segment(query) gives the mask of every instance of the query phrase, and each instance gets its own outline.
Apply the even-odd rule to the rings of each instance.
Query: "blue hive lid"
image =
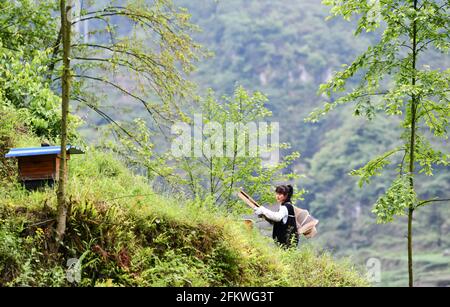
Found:
[[[44,155],[56,155],[61,153],[61,146],[45,146],[47,147],[24,148],[14,148],[9,151],[5,156],[6,158],[23,157],[35,156]],[[84,152],[78,147],[70,145],[67,145],[67,154],[84,154]]]

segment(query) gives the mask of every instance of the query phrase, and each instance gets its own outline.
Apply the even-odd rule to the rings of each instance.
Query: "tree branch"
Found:
[[[427,108],[426,108],[424,103],[423,102],[422,100],[420,103],[426,112],[427,115],[429,119],[431,124],[433,127],[435,131],[439,131],[435,125]]]
[[[163,119],[169,122],[171,122],[172,121],[161,114],[161,113],[154,109],[151,109],[146,101],[140,97],[135,95],[132,93],[126,90],[117,84],[105,79],[90,76],[84,75],[75,75],[72,77],[77,78],[82,78],[91,80],[104,83],[113,87],[117,89],[123,93],[139,101],[143,104],[147,111],[151,116],[154,120],[159,129],[163,135],[167,138],[167,136],[163,130],[160,124],[155,116],[153,112],[154,112]]]
[[[142,73],[143,77],[148,81],[155,92],[161,97],[163,96],[160,91],[156,86],[155,81],[147,75],[153,76],[158,74],[150,67],[148,67],[151,73],[149,74],[144,68],[146,67],[140,67],[124,59],[119,58],[116,60],[104,58],[82,57],[74,57],[74,59],[85,61],[92,61],[103,62],[111,64],[116,64],[122,67],[129,69],[138,73]],[[170,90],[163,82],[162,86],[168,91]],[[161,71],[166,78],[168,78],[164,71]]]
[[[422,201],[418,204],[417,204],[416,208],[422,207],[423,206],[428,203],[437,202],[450,202],[450,199],[445,199],[433,198],[435,199],[431,199]]]
[[[52,75],[55,68],[56,63],[58,62],[56,59],[60,49],[62,37],[62,29],[60,28],[57,39],[52,49],[53,49],[51,60],[48,71],[47,76],[47,80],[50,80]]]
[[[154,80],[154,76],[162,75],[166,79],[160,78],[159,82],[160,86],[164,87],[167,93],[171,92],[167,82],[164,81],[167,80],[174,79],[168,76],[166,71],[168,68],[163,64],[155,60],[151,57],[147,55],[134,52],[130,52],[128,48],[128,50],[121,49],[116,46],[109,46],[94,44],[76,44],[72,47],[81,47],[83,46],[93,48],[104,49],[114,53],[119,53],[128,55],[135,58],[145,64],[140,70],[134,69],[134,64],[129,67],[136,71],[144,73],[144,77],[148,80],[155,91],[161,98],[164,96],[158,88],[153,84]],[[145,75],[146,71],[142,68],[149,68],[152,78]],[[181,82],[181,80],[175,73],[174,75],[176,78],[177,82]]]
[[[85,16],[90,15],[96,13],[101,13],[101,14],[89,17],[81,18],[73,23],[73,24],[86,21],[93,19],[100,19],[104,17],[117,16],[123,16],[128,17],[134,21],[138,21],[150,29],[158,33],[162,40],[166,42],[166,39],[163,31],[157,27],[156,27],[148,22],[154,22],[150,17],[142,14],[125,9],[124,11],[112,10],[104,9],[106,10],[94,12],[84,15]],[[164,28],[173,35],[177,36],[174,31],[168,24],[171,24],[170,19],[163,15],[159,15],[157,16],[166,19],[167,23],[165,23]],[[174,48],[169,43],[169,47],[175,52]]]
[[[105,113],[92,104],[91,104],[85,99],[81,97],[78,96],[74,98],[74,99],[85,104],[90,108],[100,115],[100,116],[116,126],[123,132],[133,141],[137,143],[141,148],[145,148],[145,146],[140,142],[128,131],[122,126]],[[147,165],[144,165],[148,168],[163,178],[168,177],[172,177],[177,178],[177,176],[172,174],[167,176],[164,175],[155,169]]]
[[[161,63],[160,63],[156,61],[152,58],[144,54],[139,54],[125,50],[118,49],[115,45],[111,46],[100,45],[96,44],[75,44],[71,46],[75,48],[78,47],[88,47],[93,48],[104,49],[110,51],[114,53],[120,53],[128,55],[136,58],[144,62],[149,62],[154,65],[162,67],[163,69],[167,69],[167,67]]]
[[[440,38],[436,38],[432,39],[428,41],[423,43],[423,45],[418,48],[417,51],[418,52],[422,51],[423,48],[425,48],[431,43],[439,39]]]
[[[168,119],[155,110],[151,110],[149,107],[147,102],[142,98],[128,91],[122,87],[115,83],[108,80],[96,77],[84,75],[75,75],[72,77],[77,78],[82,78],[100,82],[107,84],[117,89],[123,93],[141,102],[146,108],[149,114],[154,118],[155,118],[153,111],[157,114],[162,118],[166,120],[168,120]]]
[[[403,171],[405,159],[407,154],[407,150],[404,150],[404,154],[400,165],[400,175],[403,176]]]
[[[398,46],[409,48],[407,49],[410,49],[412,52],[413,48],[412,47],[403,43]]]
[[[73,99],[83,103],[87,106],[93,110],[103,118],[116,126],[130,138],[142,147],[142,144],[133,137],[130,132],[129,132],[118,123],[114,120],[108,115],[104,112],[94,105],[90,103],[85,99],[81,97],[76,97]]]

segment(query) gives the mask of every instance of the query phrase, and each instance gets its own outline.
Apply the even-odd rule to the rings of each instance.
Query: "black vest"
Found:
[[[298,243],[297,227],[295,217],[293,205],[289,202],[285,202],[280,206],[286,206],[288,210],[288,219],[285,225],[282,220],[274,223],[273,230],[273,239],[278,243],[284,247],[290,247],[292,241],[295,247]]]

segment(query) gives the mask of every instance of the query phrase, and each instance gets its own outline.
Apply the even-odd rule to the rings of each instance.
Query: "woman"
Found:
[[[280,204],[280,208],[278,212],[274,212],[261,206],[255,209],[255,214],[259,216],[264,215],[269,220],[274,222],[273,227],[273,238],[275,242],[286,248],[291,247],[291,244],[297,246],[299,239],[297,233],[297,227],[294,212],[294,208],[290,201],[293,194],[293,187],[290,185],[282,185],[277,187],[276,188],[276,201]]]

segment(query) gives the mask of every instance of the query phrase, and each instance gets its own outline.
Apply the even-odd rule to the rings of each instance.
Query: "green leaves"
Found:
[[[48,53],[36,51],[31,59],[27,60],[24,52],[14,52],[7,49],[0,48],[0,86],[3,90],[5,94],[0,103],[10,104],[19,109],[27,109],[29,112],[29,118],[28,123],[33,132],[42,137],[53,140],[59,135],[59,125],[60,115],[59,98],[50,88],[44,80],[42,72],[47,70],[45,64],[48,58]]]
[[[362,187],[364,183],[369,184],[372,177],[381,175],[382,170],[391,163],[390,157],[395,154],[404,150],[400,148],[395,149],[390,151],[374,159],[369,162],[364,166],[356,170],[351,171],[350,174],[353,176],[359,176],[360,178],[359,182],[359,186]]]
[[[52,64],[52,56],[53,50],[51,46],[55,43],[58,31],[58,20],[52,17],[52,12],[57,6],[56,1],[43,1],[21,0],[17,1],[1,2],[0,7],[1,13],[0,22],[0,103],[14,106],[17,110],[26,110],[28,115],[25,124],[38,136],[54,143],[59,136],[60,132],[60,100],[47,78]],[[75,132],[81,120],[75,116],[69,116],[73,125],[70,130],[69,138],[75,138]]]
[[[441,165],[445,166],[449,165],[449,155],[442,152],[434,149],[430,143],[424,136],[418,135],[417,138],[417,144],[415,150],[416,161],[420,164],[421,168],[418,173],[424,173],[429,176],[433,176],[433,166],[437,166]]]
[[[33,1],[35,0],[19,0],[17,1],[2,1],[0,4],[1,17],[0,15],[0,40],[3,41],[3,46],[11,50],[14,50],[23,45],[29,45],[35,47],[25,50],[26,55],[31,54],[38,49],[46,49],[52,41],[53,37],[57,35],[57,20],[51,16],[52,10],[56,8],[57,1],[49,0]]]
[[[414,190],[411,186],[411,175],[403,175],[394,180],[391,186],[383,196],[378,199],[372,211],[377,217],[377,223],[388,223],[393,221],[395,216],[403,216],[407,213],[406,210],[413,206],[417,201],[416,194]]]

